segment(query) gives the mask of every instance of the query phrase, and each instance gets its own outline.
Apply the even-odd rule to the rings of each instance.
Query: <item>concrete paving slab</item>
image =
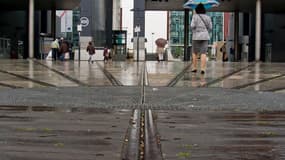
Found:
[[[284,112],[231,112],[196,112],[174,111],[157,111],[157,126],[159,131],[163,155],[166,160],[191,159],[200,160],[210,159],[213,160],[238,160],[242,159],[263,160],[280,160],[285,158],[284,150],[285,148],[285,140],[284,142],[285,131],[284,127],[285,123],[285,117]]]
[[[141,79],[141,74],[143,66],[144,63],[142,62],[137,63],[131,62],[112,62],[104,63],[103,61],[99,62],[101,61],[97,62],[100,65],[110,73],[120,82],[125,86],[135,86],[139,85],[140,77]]]
[[[252,64],[248,63],[238,63],[234,62],[230,63],[226,62],[217,62],[211,61],[207,63],[206,75],[201,75],[199,69],[197,73],[191,73],[191,67],[189,70],[180,80],[176,85],[176,86],[181,87],[181,86],[192,87],[196,87],[203,84],[210,82],[214,80],[222,77],[246,67]],[[215,86],[223,87],[223,85],[216,84],[218,85]]]
[[[8,71],[6,72],[22,76],[33,79],[39,81],[45,82],[56,86],[77,86],[77,85],[65,78],[53,72],[48,70],[42,66],[39,65],[35,63],[31,60],[13,60],[15,61],[9,60],[1,60],[0,66],[1,70]],[[18,77],[19,80],[24,79]]]
[[[262,91],[266,91],[270,90],[268,91],[275,90],[281,88],[285,88],[285,76],[283,77],[272,80],[262,83],[251,86],[245,88],[243,89],[250,90]]]
[[[146,100],[146,104],[152,106],[152,109],[179,110],[198,110],[221,111],[225,110],[238,111],[250,111],[275,110],[285,110],[285,103],[284,94],[281,94],[269,92],[260,92],[240,90],[233,89],[213,88],[209,88],[171,87],[147,87],[145,96]]]
[[[139,103],[140,99],[141,91],[139,87],[106,87],[77,87],[55,88],[44,88],[22,89],[2,89],[0,93],[0,105],[10,105],[14,106],[20,105],[31,106],[68,107],[85,107],[110,108],[132,108]]]
[[[57,61],[56,62],[52,61],[42,61],[40,62],[49,67],[65,74],[66,75],[78,80],[86,84],[93,86],[107,86],[112,84],[110,82],[104,74],[100,69],[98,65],[96,65],[96,63],[91,64],[86,61],[82,61],[79,63],[76,61],[67,61],[63,62]]]
[[[147,66],[148,80],[150,86],[165,86],[178,74],[188,65],[188,63],[178,62],[163,62],[165,61],[159,62],[152,61],[148,62],[147,61],[146,68]]]
[[[213,87],[232,88],[236,87],[250,83],[260,81],[260,80],[284,74],[284,70],[283,72],[280,68],[285,67],[285,65],[284,64],[276,63],[269,64],[263,63],[256,63],[254,66],[250,67],[245,70],[243,70],[240,72],[232,76],[231,76],[216,84],[212,85]]]
[[[122,143],[124,142],[126,131],[131,114],[131,110],[102,110],[91,108],[84,110],[68,109],[54,110],[50,110],[42,108],[29,108],[26,110],[6,110],[0,107],[1,111],[0,112],[0,133],[0,145],[1,159],[6,160],[46,160],[50,159],[65,160],[67,159],[74,160],[82,159],[87,160],[93,160],[120,159]]]

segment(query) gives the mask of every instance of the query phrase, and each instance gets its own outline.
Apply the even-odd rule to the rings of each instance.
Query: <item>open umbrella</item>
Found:
[[[188,2],[187,2],[182,6],[185,8],[191,9],[195,9],[199,4],[203,4],[205,8],[205,9],[209,9],[213,7],[217,7],[219,4],[219,2],[215,0],[188,0]]]
[[[167,40],[163,38],[158,38],[155,42],[158,47],[160,47],[164,48],[167,43]]]

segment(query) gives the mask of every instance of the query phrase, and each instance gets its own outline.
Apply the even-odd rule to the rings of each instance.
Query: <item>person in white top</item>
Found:
[[[208,42],[210,39],[209,31],[213,30],[212,29],[212,24],[211,19],[207,14],[206,16],[206,11],[203,5],[204,4],[200,4],[195,8],[196,14],[193,15],[191,23],[191,27],[193,35],[192,38],[192,72],[197,72],[197,58],[199,53],[201,56],[201,74],[204,74],[206,69],[206,63],[208,48]]]

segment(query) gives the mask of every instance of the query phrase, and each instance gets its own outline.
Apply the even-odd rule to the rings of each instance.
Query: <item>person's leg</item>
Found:
[[[206,65],[207,57],[205,53],[201,54],[201,73],[204,74],[206,69]]]
[[[89,57],[88,61],[90,64],[91,59],[91,55],[89,53]]]
[[[56,60],[56,49],[53,48],[52,51],[52,59],[55,60]]]
[[[197,54],[196,53],[192,53],[192,67],[191,71],[193,72],[197,72]]]
[[[93,62],[93,53],[90,57],[90,60],[92,64]]]
[[[64,55],[65,54],[61,54],[59,58],[60,61],[64,61],[65,60]]]

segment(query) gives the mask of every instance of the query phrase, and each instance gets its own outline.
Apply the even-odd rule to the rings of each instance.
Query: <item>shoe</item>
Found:
[[[201,74],[205,74],[205,71],[201,70]]]
[[[196,73],[198,71],[195,69],[190,72]]]
[[[94,62],[95,61],[91,61],[92,65]]]

